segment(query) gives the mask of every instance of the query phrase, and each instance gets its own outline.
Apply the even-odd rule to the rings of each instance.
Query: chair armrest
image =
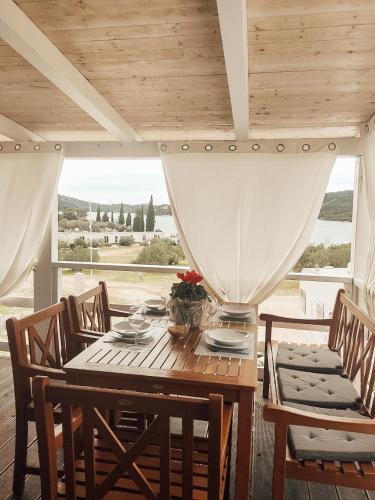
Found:
[[[87,329],[81,329],[81,331],[79,332],[74,332],[73,335],[79,335],[84,334],[93,337],[101,338],[104,334],[103,332],[98,332],[93,330]]]
[[[76,340],[81,342],[82,343],[86,343],[91,344],[95,342],[100,339],[103,335],[104,334],[96,335],[84,333],[73,333],[72,336]]]
[[[128,312],[130,311],[124,311],[116,309],[109,309],[108,311],[110,315],[110,316],[121,317],[128,317],[130,313]]]
[[[267,404],[264,408],[263,413],[264,419],[267,421],[274,422],[275,424],[304,426],[338,430],[349,432],[355,432],[375,435],[375,420],[371,419],[349,418],[338,417],[316,414],[281,405]]]
[[[270,323],[274,322],[287,323],[306,324],[313,325],[330,326],[332,323],[332,319],[320,319],[298,318],[292,318],[284,317],[265,313],[261,313],[259,317],[260,320]]]
[[[52,379],[66,380],[66,374],[63,370],[50,367],[35,365],[37,364],[30,364],[26,366],[22,366],[22,370],[25,376],[34,377],[38,375],[47,376]]]

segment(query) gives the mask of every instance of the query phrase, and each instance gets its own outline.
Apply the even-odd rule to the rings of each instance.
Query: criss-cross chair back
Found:
[[[31,377],[38,374],[45,374],[51,377],[61,378],[63,365],[68,361],[66,345],[66,325],[68,314],[66,304],[59,303],[21,319],[9,318],[6,323],[8,339],[11,357],[15,389],[16,399],[19,392],[31,398]]]
[[[101,333],[109,331],[111,326],[107,288],[105,282],[100,281],[98,286],[78,296],[70,296],[69,299],[72,310],[72,317],[73,327],[75,331],[89,330],[93,332],[101,332]]]
[[[358,387],[363,403],[368,413],[375,418],[375,323],[370,317],[365,314],[343,293],[339,293],[338,297],[339,307],[337,307],[337,332],[334,343],[333,348],[340,353],[345,370],[349,377]]]
[[[89,344],[96,341],[100,337],[111,329],[111,319],[113,316],[118,317],[126,317],[130,314],[126,311],[110,308],[107,289],[105,282],[100,281],[98,286],[78,296],[71,295],[68,299],[61,297],[61,302],[67,302],[70,313],[70,322],[67,331],[67,339],[69,358],[78,354]]]
[[[209,400],[158,395],[67,385],[63,387],[53,384],[45,377],[37,377],[33,383],[35,401],[38,441],[41,467],[42,499],[47,500],[57,499],[58,494],[72,500],[78,497],[91,499],[112,498],[111,493],[124,498],[141,495],[149,499],[169,499],[173,497],[188,499],[196,498],[219,499],[223,497],[228,456],[225,447],[228,442],[228,418],[223,417],[223,398],[219,395],[210,395]],[[106,411],[111,410],[117,411],[125,408],[144,413],[156,413],[155,418],[146,430],[131,432],[111,428],[105,418]],[[72,411],[78,404],[82,410],[83,454],[76,458],[73,435],[76,427]],[[193,425],[196,420],[208,421],[208,438],[196,446],[193,433]],[[52,407],[60,402],[62,407],[62,439],[54,434]],[[61,440],[63,444],[65,477],[59,481],[57,470],[56,453]],[[178,436],[171,434],[170,423],[172,417],[182,418],[182,434]]]
[[[61,367],[68,361],[65,331],[68,318],[67,304],[59,303],[21,319],[9,318],[6,323],[13,373],[16,413],[16,432],[15,455],[13,490],[15,494],[22,494],[26,474],[39,474],[39,468],[27,466],[28,423],[34,420],[33,398],[31,387],[32,377],[36,375],[47,375],[52,378],[65,380],[65,374]]]

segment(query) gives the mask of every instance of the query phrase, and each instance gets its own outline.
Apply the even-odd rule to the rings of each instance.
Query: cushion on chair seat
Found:
[[[338,408],[352,408],[358,405],[362,401],[349,379],[333,374],[322,374],[309,372],[305,372],[283,368],[278,368],[279,385],[282,401],[286,401],[321,407]]]
[[[340,359],[337,353],[329,349],[315,346],[303,345],[296,344],[280,343],[278,347],[276,362],[276,366],[311,372],[326,373],[331,373],[342,374],[343,370],[344,370]]]
[[[375,435],[363,434],[355,432],[351,432],[319,428],[290,425],[289,428],[289,442],[293,453],[297,459],[310,460],[321,460],[351,462],[355,461],[364,462],[375,461]],[[321,408],[291,403],[285,403],[285,405],[311,413],[348,418],[356,418],[369,419],[370,417],[362,415],[359,412],[348,409],[343,409]]]

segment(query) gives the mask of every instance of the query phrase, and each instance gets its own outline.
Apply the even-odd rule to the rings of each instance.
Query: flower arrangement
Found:
[[[194,270],[183,273],[177,273],[177,276],[181,281],[172,285],[171,292],[171,298],[176,299],[192,301],[211,300],[209,295],[205,289],[200,283],[204,279],[201,275]]]

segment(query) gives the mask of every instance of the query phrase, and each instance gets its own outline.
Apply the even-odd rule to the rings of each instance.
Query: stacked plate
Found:
[[[151,323],[147,321],[144,321],[140,328],[136,331],[133,329],[127,320],[118,323],[112,327],[111,334],[113,337],[121,340],[130,342],[135,340],[135,337],[140,342],[144,340],[148,339],[153,336],[153,331]]]
[[[247,305],[241,304],[224,304],[218,308],[218,312],[219,318],[225,321],[230,321],[251,322],[251,311]]]
[[[249,333],[234,330],[230,329],[223,328],[219,329],[215,329],[208,331],[205,335],[205,342],[208,347],[213,350],[224,350],[238,352],[248,351],[249,347],[248,339],[249,337]]]
[[[144,304],[146,311],[147,312],[155,314],[165,314],[166,310],[165,302],[164,300],[155,298],[156,299],[150,299],[145,301]]]

